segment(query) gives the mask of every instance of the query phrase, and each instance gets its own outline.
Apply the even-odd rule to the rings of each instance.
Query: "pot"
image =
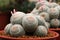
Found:
[[[0,30],[3,30],[5,27],[10,21],[10,13],[8,12],[0,12]]]
[[[58,33],[59,33],[59,35],[58,40],[60,40],[60,28],[51,28],[48,30],[54,31]]]
[[[56,39],[60,36],[59,35],[58,33],[53,31],[49,31],[49,32],[51,36],[39,37],[31,37],[33,36],[25,37],[27,36],[23,37],[17,37],[19,38],[8,36],[9,35],[4,35],[4,31],[0,31],[0,38],[6,40],[58,40]]]

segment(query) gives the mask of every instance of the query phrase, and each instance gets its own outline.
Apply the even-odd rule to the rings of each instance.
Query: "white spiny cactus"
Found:
[[[57,19],[52,19],[50,23],[53,28],[58,28],[60,24],[59,20]]]
[[[34,32],[36,29],[38,25],[38,21],[37,20],[34,16],[33,14],[26,14],[23,18],[22,22],[23,28],[24,28],[26,32]]]
[[[59,16],[59,10],[56,8],[50,8],[48,11],[48,12],[50,16],[50,18],[58,18]]]
[[[10,32],[9,30],[11,36],[12,36],[16,37],[21,36],[25,34],[25,32],[23,28],[20,24],[15,24],[10,28]]]
[[[26,13],[20,12],[18,11],[17,13],[14,9],[14,13],[11,12],[12,15],[10,20],[12,24],[21,24],[22,23],[22,19],[25,14]]]
[[[43,12],[38,15],[42,16],[46,21],[49,21],[50,20],[49,15],[49,13]]]
[[[46,36],[48,32],[46,28],[43,26],[38,26],[38,27],[34,34],[38,36]]]

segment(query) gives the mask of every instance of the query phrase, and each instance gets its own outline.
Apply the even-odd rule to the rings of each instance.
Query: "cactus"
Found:
[[[41,12],[48,12],[46,11],[50,8],[48,6],[44,5],[38,8],[40,9],[37,9]]]
[[[59,5],[54,8],[57,8],[59,11],[59,19],[60,17],[60,5]]]
[[[20,24],[15,24],[10,28],[10,32],[9,30],[11,36],[12,36],[16,37],[21,36],[25,34],[25,32],[23,28]]]
[[[33,14],[26,14],[23,18],[22,22],[23,28],[24,28],[26,32],[34,32],[36,29],[38,25],[38,21],[37,20],[34,16]]]
[[[59,5],[54,8],[57,8],[60,12],[60,5]]]
[[[9,33],[11,26],[12,28],[12,24],[10,23],[6,25],[4,29],[4,32],[7,34],[11,34]]]
[[[58,18],[59,16],[59,12],[57,8],[50,8],[48,11],[48,12],[50,16],[50,18]]]
[[[52,8],[53,6],[53,8],[57,6],[58,6],[58,4],[54,2],[50,2],[52,3],[48,2],[44,4],[50,8]]]
[[[49,7],[49,8],[53,7],[54,9],[54,7],[58,6],[58,4],[54,2],[46,2],[43,4]]]
[[[58,19],[52,19],[50,23],[53,28],[58,28],[60,25],[60,23]]]
[[[50,17],[49,19],[49,14],[45,12],[43,12],[38,15],[42,16],[46,21],[49,21]]]
[[[38,21],[38,25],[45,25],[45,21],[44,18],[38,15],[35,15],[35,16]]]
[[[58,4],[54,2],[51,3],[51,7],[53,7],[53,8],[57,6],[58,6]]]
[[[14,14],[13,12],[12,15],[10,19],[11,23],[14,24],[21,24],[22,23],[22,19],[25,14],[22,12],[18,12],[20,11],[16,12],[14,10]]]
[[[46,22],[43,17],[39,16],[40,15],[35,15],[35,17],[36,17],[38,21],[38,25],[42,25],[46,27],[48,30],[48,27],[46,23],[44,22]]]
[[[46,36],[48,32],[46,28],[43,26],[38,26],[37,30],[35,31],[34,35],[41,36]]]

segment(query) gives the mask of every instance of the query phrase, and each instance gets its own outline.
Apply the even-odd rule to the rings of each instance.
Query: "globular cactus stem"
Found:
[[[5,26],[4,31],[6,34],[10,34],[10,31],[9,33],[11,26],[12,28],[12,25],[14,24],[10,23]]]
[[[44,27],[46,26],[38,26],[38,27],[35,32],[34,35],[41,36],[46,36],[48,32],[46,28]]]
[[[38,21],[37,20],[34,16],[33,14],[26,14],[23,18],[22,23],[23,27],[27,33],[28,32],[31,33],[35,31],[38,25]]]
[[[14,8],[13,12],[11,11],[12,16],[11,16],[10,20],[12,24],[22,24],[22,19],[25,14],[24,12],[16,11]]]
[[[60,25],[60,21],[57,19],[52,19],[50,23],[51,25],[51,27],[56,28],[58,28]]]
[[[25,35],[25,32],[23,28],[20,24],[14,24],[10,29],[9,33],[10,31],[10,36],[17,37]]]

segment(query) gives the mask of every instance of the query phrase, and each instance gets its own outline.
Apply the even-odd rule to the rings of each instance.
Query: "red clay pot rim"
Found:
[[[51,28],[48,30],[60,30],[60,28]]]
[[[29,38],[16,38],[4,36],[0,36],[0,38],[11,39],[18,39],[16,40],[23,39],[21,40],[26,39],[53,39],[58,37],[60,35],[58,33],[53,31],[48,31],[56,34],[54,37],[45,37],[39,38],[41,37],[37,38],[31,38],[33,37]],[[2,32],[4,31],[0,31],[0,33]]]

